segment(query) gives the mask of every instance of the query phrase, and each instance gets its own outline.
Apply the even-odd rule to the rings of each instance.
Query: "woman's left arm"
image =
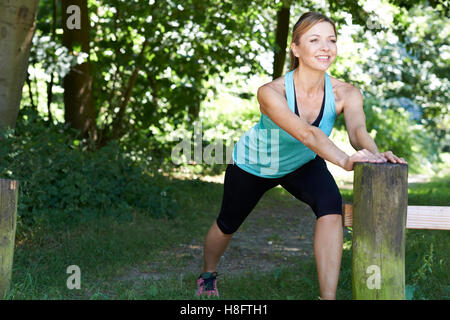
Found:
[[[390,151],[380,153],[374,141],[366,129],[366,118],[363,109],[363,97],[359,89],[350,85],[344,89],[346,91],[343,96],[345,97],[343,109],[346,126],[351,144],[355,150],[367,149],[368,150],[375,155],[387,161],[395,163],[407,163],[404,159],[396,156]]]

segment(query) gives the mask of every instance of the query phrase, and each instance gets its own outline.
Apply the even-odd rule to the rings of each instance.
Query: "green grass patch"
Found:
[[[182,209],[179,214],[173,217],[156,218],[134,211],[132,221],[120,221],[112,217],[98,217],[90,223],[64,226],[43,225],[35,229],[32,237],[16,245],[11,292],[7,298],[12,299],[193,299],[197,273],[171,273],[167,271],[191,261],[192,257],[188,255],[177,256],[172,252],[174,248],[191,243],[194,238],[201,242],[220,209],[223,190],[223,184],[184,180],[166,179],[165,183],[175,190],[173,195]],[[299,259],[282,267],[278,267],[268,272],[255,272],[243,269],[241,274],[234,275],[222,274],[218,279],[220,299],[317,299],[319,290],[314,258]],[[446,231],[418,230],[407,230],[406,265],[407,296],[411,299],[449,299],[449,253],[450,233]],[[433,205],[449,205],[449,176],[427,183],[411,185],[409,189],[410,204]],[[346,235],[337,294],[337,299],[351,299],[351,234]],[[268,209],[281,205],[288,206],[293,202],[290,195],[280,188],[274,188],[257,204]],[[66,286],[68,275],[65,271],[69,265],[78,265],[81,270],[81,290],[69,290]],[[267,234],[267,240],[277,242],[283,236],[279,234]],[[343,196],[351,201],[351,193],[343,190]],[[132,270],[145,277],[134,277]]]

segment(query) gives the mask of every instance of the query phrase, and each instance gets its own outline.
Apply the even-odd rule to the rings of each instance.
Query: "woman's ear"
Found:
[[[295,44],[293,43],[291,43],[290,48],[294,56],[298,58],[298,55],[295,48]]]

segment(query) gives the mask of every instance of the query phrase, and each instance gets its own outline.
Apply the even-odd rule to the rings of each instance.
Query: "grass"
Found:
[[[406,290],[407,298],[414,299],[450,299],[450,278],[449,274],[450,252],[448,246],[450,242],[450,232],[445,230],[420,230],[406,229],[406,246],[405,250],[406,270]],[[436,177],[427,183],[411,183],[408,187],[408,205],[441,206],[450,206],[450,174],[442,177]],[[352,190],[340,190],[344,200],[352,202],[353,193]]]
[[[155,219],[138,212],[132,222],[119,222],[111,218],[103,218],[90,223],[67,227],[43,225],[36,229],[32,238],[25,242],[16,244],[11,289],[7,299],[194,299],[195,281],[199,273],[186,273],[168,272],[182,268],[193,257],[180,254],[173,249],[191,243],[193,239],[202,240],[220,208],[223,189],[223,184],[203,182],[199,180],[178,180],[172,179],[167,181],[175,187],[177,199],[184,211],[174,218]],[[416,230],[406,230],[406,274],[407,294],[410,299],[450,299],[449,254],[450,233],[446,231]],[[242,274],[235,276],[225,274],[219,277],[221,299],[316,299],[319,293],[314,258],[309,258],[263,273],[254,273],[249,270],[242,270]],[[450,175],[427,182],[409,186],[409,205],[450,205]],[[351,237],[346,235],[337,294],[338,299],[351,299]],[[289,196],[284,190],[275,187],[261,201],[261,205],[271,209],[276,205],[290,205]],[[81,290],[68,290],[66,284],[69,275],[66,271],[69,265],[78,265],[81,271]],[[268,241],[278,242],[283,235],[267,234]],[[344,199],[351,201],[352,193],[348,190],[341,190]],[[141,279],[133,277],[133,268],[139,274],[148,276]],[[167,280],[150,276],[167,273]]]

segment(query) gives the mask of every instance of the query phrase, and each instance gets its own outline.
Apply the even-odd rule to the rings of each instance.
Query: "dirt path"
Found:
[[[269,196],[265,195],[240,228],[233,236],[227,249],[218,265],[217,270],[220,274],[235,274],[252,271],[269,272],[278,267],[296,263],[299,258],[308,258],[313,256],[313,239],[316,220],[314,213],[309,206],[292,197],[280,203]],[[191,243],[182,244],[163,253],[165,263],[152,263],[152,272],[142,272],[136,269],[128,272],[120,278],[120,280],[151,279],[158,280],[163,278],[184,275],[192,273],[197,274],[201,271],[203,262],[203,239],[194,239]]]

